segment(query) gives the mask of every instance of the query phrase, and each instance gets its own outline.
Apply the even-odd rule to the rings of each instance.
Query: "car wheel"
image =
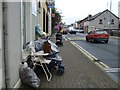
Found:
[[[89,41],[87,37],[86,38],[87,43]]]
[[[92,38],[91,41],[93,43],[96,41]]]
[[[108,43],[108,39],[107,41],[104,42],[107,43]]]

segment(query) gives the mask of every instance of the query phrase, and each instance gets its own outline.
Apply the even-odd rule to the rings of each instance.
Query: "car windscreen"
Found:
[[[105,31],[96,31],[96,34],[107,34],[107,32]]]

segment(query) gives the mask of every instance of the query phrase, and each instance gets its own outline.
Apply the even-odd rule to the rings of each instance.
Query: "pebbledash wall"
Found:
[[[42,24],[42,21],[39,19],[43,17],[40,17],[42,13],[37,13],[38,9],[40,9],[36,0],[31,0],[35,3],[29,2],[0,2],[0,75],[3,75],[1,76],[0,77],[0,89],[3,88],[19,88],[21,84],[21,82],[19,76],[19,70],[21,61],[23,61],[23,51],[24,53],[23,45],[28,42],[32,40],[35,40],[35,26],[38,24]],[[37,5],[32,5],[35,4]],[[47,15],[47,10],[46,13]]]

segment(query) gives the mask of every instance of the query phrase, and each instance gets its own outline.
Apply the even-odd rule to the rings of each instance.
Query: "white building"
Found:
[[[21,60],[22,62],[25,58],[24,57],[24,52],[23,45],[26,43],[32,41],[30,40],[35,40],[35,26],[40,23],[42,30],[48,31],[46,30],[48,26],[46,25],[48,22],[46,18],[48,15],[47,5],[46,2],[42,4],[43,3],[37,3],[37,0],[31,0],[35,3],[29,2],[1,2],[1,0],[0,1],[0,89],[3,88],[20,88],[18,87],[22,84],[21,83],[19,76],[19,71]]]

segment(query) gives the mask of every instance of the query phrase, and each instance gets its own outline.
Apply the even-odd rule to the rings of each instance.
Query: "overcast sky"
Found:
[[[110,1],[112,1],[112,3],[111,7],[112,5],[111,9],[112,7],[111,12],[113,12],[117,17],[118,15],[118,3],[120,0],[55,0],[55,6],[59,12],[63,13],[61,15],[63,16],[62,20],[63,18],[63,22],[66,22],[66,24],[70,24],[76,21],[83,19],[89,15],[87,14],[91,14],[94,15],[107,9],[111,10],[110,9]]]

